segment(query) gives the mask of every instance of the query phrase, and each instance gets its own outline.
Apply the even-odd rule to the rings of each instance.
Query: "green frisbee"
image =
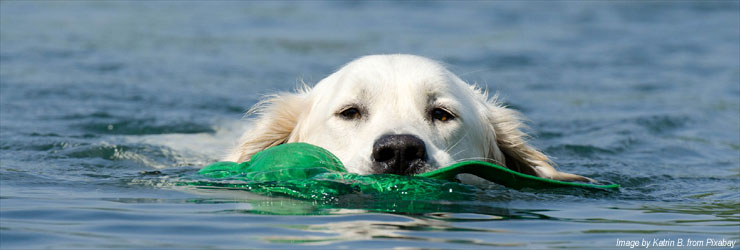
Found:
[[[570,182],[549,179],[523,174],[488,162],[478,161],[465,161],[432,171],[412,176],[406,176],[387,174],[361,175],[348,173],[340,160],[330,152],[320,147],[304,143],[289,143],[269,148],[256,154],[247,162],[238,163],[232,162],[218,162],[207,166],[200,170],[194,178],[186,179],[184,184],[204,188],[222,188],[243,190],[266,195],[280,195],[298,198],[316,200],[334,199],[343,195],[353,194],[389,198],[430,200],[442,199],[446,200],[473,199],[476,187],[459,183],[455,177],[459,174],[471,174],[509,188],[520,189],[577,188],[595,190],[619,190],[619,185],[613,184]]]

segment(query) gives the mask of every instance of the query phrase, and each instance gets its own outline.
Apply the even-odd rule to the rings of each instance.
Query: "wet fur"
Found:
[[[465,83],[435,62],[425,58],[408,55],[377,55],[358,59],[322,81],[313,89],[307,86],[293,93],[281,93],[269,96],[257,104],[248,112],[249,116],[255,117],[251,126],[243,135],[238,145],[224,160],[240,162],[248,161],[252,155],[267,148],[289,142],[305,142],[317,125],[307,121],[312,114],[334,112],[330,110],[311,110],[317,106],[315,98],[331,94],[332,88],[318,86],[334,84],[342,79],[338,73],[350,74],[359,70],[364,73],[362,67],[381,68],[378,74],[386,74],[383,63],[395,63],[393,70],[407,70],[411,72],[419,69],[403,66],[419,64],[421,69],[427,71],[418,74],[451,74],[445,78],[456,83],[445,83],[449,85]],[[448,151],[456,147],[462,150],[478,151],[482,153],[474,158],[505,166],[510,169],[527,174],[552,179],[571,181],[590,181],[590,179],[576,175],[556,171],[551,160],[541,152],[526,142],[528,136],[522,131],[524,127],[520,113],[503,106],[495,97],[487,99],[487,93],[474,86],[465,84],[468,88],[459,89],[460,93],[454,93],[475,101],[470,107],[465,107],[459,112],[464,112],[469,116],[474,115],[479,124],[469,124],[465,129],[477,130],[473,133],[482,135],[484,141],[481,145],[466,140],[466,145],[459,145],[463,139],[454,143],[450,142],[443,148]],[[455,161],[469,160],[455,157],[451,152],[444,152]],[[363,167],[356,167],[358,173],[365,174],[370,173]],[[360,159],[357,164],[364,165],[369,161]],[[395,112],[387,109],[383,112]],[[404,128],[392,128],[399,131]]]

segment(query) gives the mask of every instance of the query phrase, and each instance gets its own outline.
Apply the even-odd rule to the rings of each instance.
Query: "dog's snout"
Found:
[[[372,160],[373,160],[376,173],[386,173],[404,175],[416,174],[425,166],[427,156],[425,143],[419,138],[413,135],[405,134],[397,135],[383,135],[373,144]]]

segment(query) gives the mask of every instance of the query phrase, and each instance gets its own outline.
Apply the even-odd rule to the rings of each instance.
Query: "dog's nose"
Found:
[[[426,152],[425,143],[419,138],[413,135],[405,134],[400,134],[396,135],[384,135],[375,141],[373,148],[372,157],[375,173],[384,173],[404,175],[409,175],[418,173],[426,164],[426,160],[427,156]]]

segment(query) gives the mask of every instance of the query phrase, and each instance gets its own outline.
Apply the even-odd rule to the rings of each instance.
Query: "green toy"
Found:
[[[619,190],[619,184],[600,184],[569,182],[547,179],[520,173],[501,166],[481,161],[464,161],[443,168],[413,176],[405,176],[388,174],[362,175],[348,173],[339,159],[325,149],[305,143],[290,143],[269,148],[256,154],[247,162],[240,163],[228,162],[218,162],[201,169],[195,178],[186,179],[184,184],[205,188],[222,188],[243,190],[266,195],[278,195],[311,200],[332,200],[347,195],[357,195],[387,199],[418,200],[473,200],[477,193],[483,191],[475,187],[457,182],[455,177],[459,174],[471,174],[506,187],[516,189],[581,188],[591,190]]]

